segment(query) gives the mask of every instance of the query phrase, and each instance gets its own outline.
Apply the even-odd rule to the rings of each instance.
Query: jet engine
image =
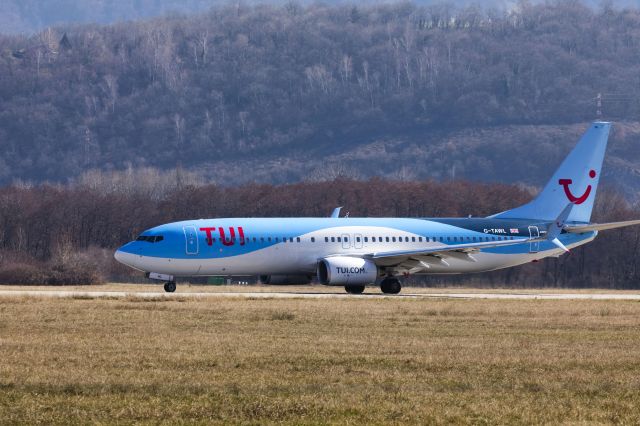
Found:
[[[317,271],[319,282],[325,285],[346,286],[363,285],[370,284],[375,282],[378,274],[378,269],[373,261],[355,257],[337,256],[324,258],[319,261]]]
[[[308,284],[312,282],[312,277],[308,275],[262,275],[259,277],[262,284],[273,285],[289,285]]]

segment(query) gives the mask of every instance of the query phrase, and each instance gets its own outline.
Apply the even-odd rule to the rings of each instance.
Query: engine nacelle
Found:
[[[324,258],[318,262],[318,278],[320,282],[325,285],[345,286],[350,285],[364,285],[374,283],[378,275],[378,268],[371,260],[354,257],[340,256]]]
[[[262,275],[259,277],[262,284],[273,285],[289,285],[308,284],[312,282],[312,277],[307,275]]]

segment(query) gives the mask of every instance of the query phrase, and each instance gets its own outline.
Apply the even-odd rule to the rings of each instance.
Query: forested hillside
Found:
[[[542,5],[524,2],[514,9],[486,11],[473,7],[419,6],[409,3],[364,6],[287,3],[283,5],[218,7],[193,17],[176,16],[109,26],[56,27],[32,36],[0,36],[0,183],[8,183],[17,179],[67,181],[90,169],[119,169],[149,166],[164,170],[180,167],[222,184],[331,179],[336,176],[363,178],[378,175],[403,179],[452,178],[542,184],[591,119],[597,118],[595,96],[603,93],[603,118],[618,121],[603,180],[632,194],[639,188],[640,134],[638,93],[640,86],[640,11],[602,7],[593,9],[579,2],[557,1]]]
[[[119,21],[140,19],[174,13],[191,14],[203,12],[214,6],[236,3],[240,0],[79,0],[3,0],[0,4],[0,32],[9,33],[32,33],[53,25],[59,25],[65,23],[111,23]],[[467,6],[475,4],[502,10],[513,7],[518,2],[514,0],[485,0],[481,2],[472,0],[415,0],[419,4],[426,5],[444,3],[459,6]],[[241,4],[267,3],[280,6],[288,3],[288,0],[241,0]],[[381,3],[377,0],[361,0],[357,2],[345,0],[327,0],[322,3],[334,4]],[[635,5],[634,0],[610,0],[610,4],[620,7],[631,7]],[[584,0],[587,4],[596,7],[603,3],[598,0]],[[301,4],[310,4],[312,0],[297,0]],[[544,0],[531,0],[535,3]]]

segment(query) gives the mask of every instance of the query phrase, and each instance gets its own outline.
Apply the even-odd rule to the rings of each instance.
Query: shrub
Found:
[[[4,252],[0,258],[0,283],[5,284],[40,285],[69,285],[98,284],[104,282],[103,276],[96,264],[81,252],[74,256],[67,262],[63,263],[55,261],[42,262],[22,254]]]

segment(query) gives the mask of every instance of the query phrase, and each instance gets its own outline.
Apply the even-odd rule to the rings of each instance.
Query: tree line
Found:
[[[119,187],[106,178],[103,185],[78,184],[71,186],[9,186],[0,188],[0,283],[63,284],[101,282],[106,280],[141,281],[141,274],[116,263],[112,258],[115,248],[133,239],[144,230],[163,223],[192,218],[227,217],[263,217],[328,216],[335,206],[343,206],[350,216],[383,217],[448,217],[485,216],[514,207],[529,200],[532,194],[524,188],[498,184],[483,184],[459,181],[442,183],[431,181],[404,182],[375,179],[360,181],[345,179],[284,185],[256,184],[233,187],[176,183],[160,194],[143,180]],[[412,284],[435,285],[468,284],[490,286],[532,286],[637,288],[640,276],[640,228],[604,232],[592,243],[573,251],[571,255],[492,273],[461,276],[412,277]],[[593,221],[613,221],[640,217],[640,211],[629,206],[620,195],[602,190],[598,195]]]

